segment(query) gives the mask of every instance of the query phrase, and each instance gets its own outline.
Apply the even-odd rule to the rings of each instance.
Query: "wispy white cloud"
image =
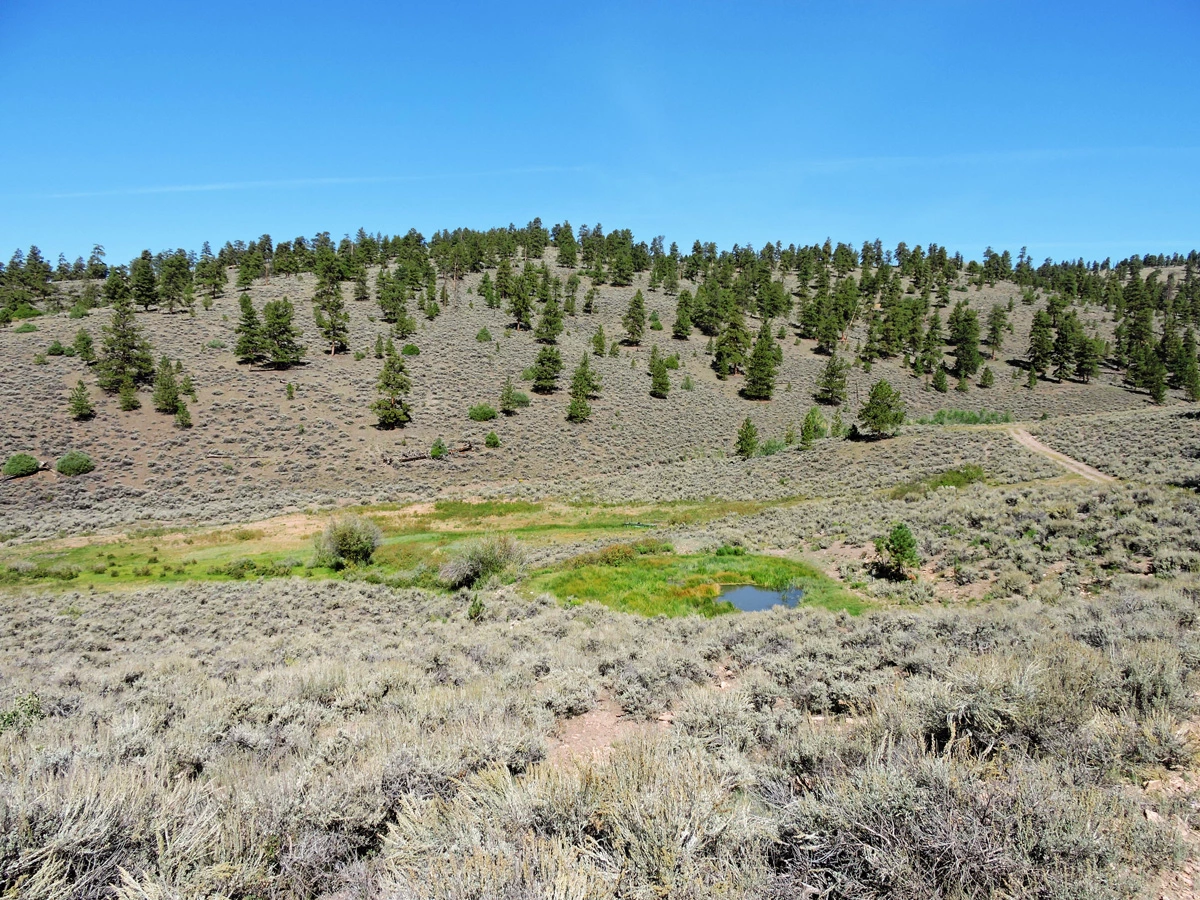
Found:
[[[1187,157],[1200,155],[1200,147],[1127,146],[1123,147],[1036,148],[920,155],[876,155],[800,158],[776,164],[764,170],[712,172],[696,177],[705,178],[788,177],[859,171],[883,172],[910,169],[937,169],[951,167],[994,166],[1064,162],[1089,159],[1100,159],[1148,157]]]
[[[427,182],[440,180],[512,177],[524,175],[565,174],[585,171],[583,167],[565,167],[551,166],[514,168],[486,171],[423,173],[400,175],[317,177],[236,181],[188,184],[135,186],[86,191],[64,191],[37,195],[43,199],[69,199],[190,193],[262,190],[288,190],[329,186]]]

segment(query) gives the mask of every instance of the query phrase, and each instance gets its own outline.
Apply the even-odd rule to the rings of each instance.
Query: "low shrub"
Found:
[[[473,421],[487,421],[495,419],[498,414],[494,407],[486,403],[480,403],[470,407],[468,413],[469,418]]]
[[[983,468],[975,464],[966,464],[960,467],[923,479],[898,485],[891,491],[892,499],[903,499],[912,495],[921,496],[942,487],[963,488],[970,484],[982,481],[984,476]]]
[[[10,456],[3,467],[3,475],[10,477],[22,477],[34,474],[41,468],[37,458],[25,453],[17,453]]]
[[[58,460],[55,468],[61,474],[71,477],[91,472],[96,468],[92,459],[87,454],[80,451],[69,451]]]
[[[485,326],[477,332],[476,338],[477,342],[483,343],[490,342],[492,338],[488,330]]]
[[[673,546],[668,542],[655,538],[645,538],[633,542],[608,545],[597,550],[584,553],[571,558],[564,566],[573,569],[591,565],[619,566],[642,555],[655,555],[673,552]]]
[[[27,321],[13,329],[14,333],[22,334],[26,333],[30,333],[38,331],[37,325]]]
[[[430,457],[434,459],[441,459],[447,456],[449,452],[447,446],[440,436],[434,442],[430,450]]]
[[[496,433],[492,430],[485,438],[485,446],[492,449],[499,448],[501,445],[500,439]]]
[[[787,448],[786,440],[771,438],[759,445],[756,453],[760,456],[771,456]]]
[[[524,562],[525,556],[517,541],[509,534],[485,537],[467,544],[456,557],[442,566],[439,571],[439,580],[448,587],[455,588],[473,585],[491,576],[496,575],[511,567],[519,566]]]
[[[929,416],[916,419],[912,424],[931,425],[980,425],[1009,423],[1013,421],[1011,413],[1007,411],[980,410],[976,411],[964,410],[942,409]]]
[[[407,343],[402,347],[401,352],[402,355],[407,356],[414,357],[419,355],[421,351],[415,344]]]

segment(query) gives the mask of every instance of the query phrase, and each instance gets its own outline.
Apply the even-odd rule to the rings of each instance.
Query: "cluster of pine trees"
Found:
[[[671,337],[683,341],[700,331],[718,378],[742,376],[742,395],[755,401],[771,398],[788,323],[830,357],[815,394],[820,402],[836,402],[847,363],[837,355],[856,325],[865,336],[854,351],[866,370],[878,359],[897,358],[942,391],[953,374],[963,391],[973,376],[985,387],[995,378],[984,357],[996,358],[1009,331],[1012,306],[993,305],[984,322],[964,299],[951,306],[952,292],[1008,281],[1021,289],[1021,303],[1045,302],[1036,313],[1026,359],[1030,387],[1041,377],[1092,379],[1106,363],[1123,371],[1126,384],[1161,401],[1170,386],[1200,400],[1195,328],[1200,322],[1200,253],[1134,256],[1119,262],[1051,261],[1036,266],[1024,247],[1016,256],[986,248],[981,260],[969,260],[936,244],[884,248],[881,243],[739,246],[725,250],[696,240],[687,255],[661,237],[638,242],[630,230],[560,224],[547,228],[536,218],[523,227],[442,230],[428,239],[414,229],[395,237],[363,230],[335,242],[328,232],[276,243],[267,233],[247,242],[229,241],[219,250],[143,252],[126,265],[110,265],[100,244],[70,264],[61,253],[55,268],[35,245],[0,267],[0,325],[63,305],[58,282],[85,281],[75,305],[112,307],[113,319],[96,360],[99,385],[134,402],[136,389],[156,378],[151,354],[134,321],[133,310],[194,313],[197,294],[206,307],[227,288],[231,266],[244,293],[257,279],[315,274],[314,323],[329,353],[346,351],[349,337],[344,285],[350,284],[353,301],[375,301],[390,330],[388,340],[409,338],[417,329],[416,314],[432,319],[461,298],[462,277],[482,272],[476,294],[488,307],[504,309],[517,330],[530,330],[541,348],[533,364],[535,392],[554,392],[563,365],[555,345],[568,315],[596,312],[599,284],[630,285],[637,274],[648,272],[648,288],[677,298]],[[284,369],[302,360],[292,304],[286,299],[266,304],[260,313],[243,292],[237,350],[240,360]],[[637,290],[622,318],[625,345],[640,346],[647,331],[664,328]],[[1118,323],[1112,343],[1085,331],[1074,305],[1104,307]],[[655,348],[650,365],[651,396],[663,397],[670,388],[666,358]],[[572,389],[569,418],[581,422],[599,386]],[[382,335],[378,355],[391,370],[386,391],[398,395],[400,356],[382,352]],[[618,346],[597,329],[592,352],[616,356]],[[1182,266],[1183,277],[1161,275],[1164,266]],[[386,416],[397,425],[406,413]]]

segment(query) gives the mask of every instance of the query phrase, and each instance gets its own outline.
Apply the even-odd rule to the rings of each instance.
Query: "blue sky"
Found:
[[[273,235],[421,230],[562,221],[631,228],[641,240],[662,234],[687,249],[696,237],[721,243],[852,241],[940,243],[976,258],[986,246],[1057,258],[1121,258],[1131,253],[1186,251],[1200,245],[1200,116],[1196,116],[1200,3],[769,3],[412,4],[78,3],[7,0],[0,4],[0,163],[0,255],[35,242],[47,257],[84,255],[99,241],[117,262],[140,252]]]

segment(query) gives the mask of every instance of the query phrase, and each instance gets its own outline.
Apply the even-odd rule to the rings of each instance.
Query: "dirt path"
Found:
[[[1089,481],[1097,483],[1116,483],[1118,479],[1050,448],[1039,441],[1026,431],[1020,428],[1005,429],[1019,444],[1032,451],[1048,458],[1075,474],[1079,475]]]

